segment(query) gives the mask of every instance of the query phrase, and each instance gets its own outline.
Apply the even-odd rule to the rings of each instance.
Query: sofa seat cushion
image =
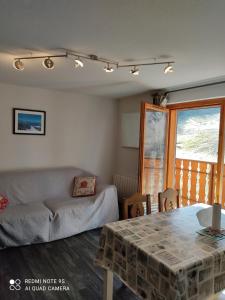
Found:
[[[34,243],[45,242],[49,240],[50,220],[53,218],[52,213],[43,203],[39,202],[27,204],[20,204],[12,206],[7,207],[4,211],[0,213],[0,248],[30,244]]]
[[[84,207],[88,207],[92,205],[94,202],[95,196],[88,196],[86,197],[75,197],[77,198],[71,197],[67,197],[62,199],[60,198],[55,199],[51,199],[44,201],[44,205],[52,212],[54,218],[60,211],[66,211],[67,214],[70,210],[74,215],[75,218],[75,216],[77,217]]]
[[[47,200],[43,203],[53,212],[52,228],[50,236],[51,236],[51,240],[58,239],[65,237],[71,236],[75,234],[101,226],[109,222],[116,221],[118,218],[118,209],[117,192],[115,186],[105,186],[98,190],[97,194],[93,196],[72,198],[74,197],[52,199]]]

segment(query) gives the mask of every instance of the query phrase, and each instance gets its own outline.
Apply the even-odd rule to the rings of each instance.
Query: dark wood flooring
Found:
[[[15,300],[19,299],[26,300],[88,300],[98,300],[102,299],[103,280],[103,273],[102,269],[94,266],[93,261],[95,257],[98,246],[100,231],[101,230],[97,229],[68,238],[49,243],[5,249],[0,251],[0,300]],[[71,291],[24,291],[24,279],[44,279],[42,278],[53,279],[65,279]],[[118,278],[114,278],[114,300],[137,300],[138,298],[127,288],[121,282]],[[19,291],[13,291],[9,290],[9,279],[18,279],[22,280],[22,289]]]

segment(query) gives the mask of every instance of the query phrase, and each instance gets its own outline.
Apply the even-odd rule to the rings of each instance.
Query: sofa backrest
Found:
[[[72,167],[66,167],[64,168],[41,169],[39,170],[15,171],[0,172],[0,194],[5,195],[9,200],[9,205],[14,205],[18,204],[38,201],[42,201],[48,199],[63,197],[69,197],[72,195],[73,181],[75,176],[81,176],[92,175],[85,171],[78,168]]]

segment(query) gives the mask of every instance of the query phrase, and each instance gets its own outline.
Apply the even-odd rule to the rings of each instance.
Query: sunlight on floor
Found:
[[[207,299],[208,300],[225,300],[225,290],[221,291],[223,292],[217,293],[217,294],[212,296]]]

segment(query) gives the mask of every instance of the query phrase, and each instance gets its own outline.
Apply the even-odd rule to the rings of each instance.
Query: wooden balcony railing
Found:
[[[176,166],[175,170],[176,182],[176,189],[179,189],[180,193],[180,197],[181,205],[185,206],[190,205],[196,203],[201,203],[212,204],[214,201],[216,189],[217,169],[217,164],[210,162],[200,161],[181,159],[176,159]],[[222,182],[225,183],[225,181]]]
[[[215,198],[217,175],[217,165],[216,163],[201,161],[181,159],[176,159],[175,176],[175,186],[180,192],[180,202],[182,206],[191,205],[191,204],[200,203],[212,204],[214,202]],[[150,193],[153,197],[153,201],[157,202],[158,191],[163,190],[163,164],[161,160],[155,159],[155,160],[146,158],[144,161],[144,184],[146,193]],[[225,207],[225,169],[224,171],[223,183],[222,202],[222,206]]]

